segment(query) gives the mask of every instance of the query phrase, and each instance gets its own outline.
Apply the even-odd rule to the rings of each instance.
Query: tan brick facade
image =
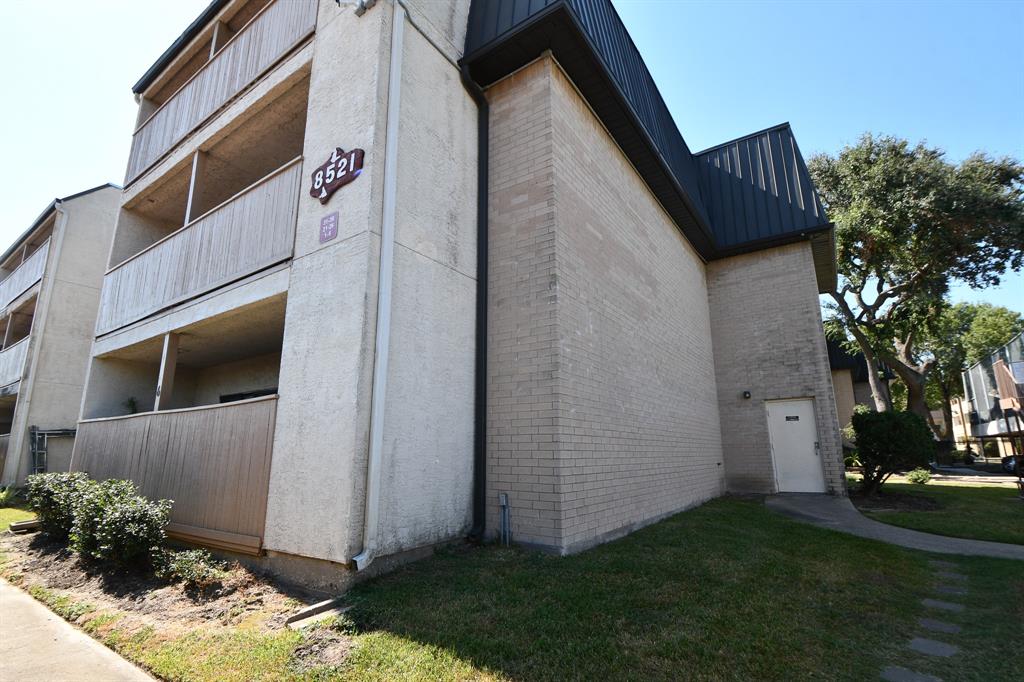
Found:
[[[792,398],[814,398],[816,420],[826,483],[832,494],[846,494],[839,429],[810,246],[803,242],[711,262],[707,269],[709,299],[727,481],[729,491],[769,493],[777,490],[769,441],[765,400]],[[743,391],[750,391],[752,398],[743,399]]]
[[[567,552],[577,551],[722,493],[725,487],[704,265],[556,64],[546,57],[491,88],[490,265],[488,519],[492,533],[498,520],[497,494],[509,493],[514,539]]]

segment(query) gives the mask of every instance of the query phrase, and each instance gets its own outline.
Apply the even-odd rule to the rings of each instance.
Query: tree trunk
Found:
[[[946,432],[945,439],[954,443],[955,449],[955,435],[953,425],[951,400],[952,398],[952,392],[944,383],[940,388],[943,398],[942,408],[943,418],[946,428]]]
[[[929,425],[938,438],[940,436],[937,427],[931,417],[927,404],[925,394],[925,386],[927,379],[927,373],[910,366],[895,358],[889,358],[889,363],[892,368],[899,376],[907,388],[907,410],[921,416]]]

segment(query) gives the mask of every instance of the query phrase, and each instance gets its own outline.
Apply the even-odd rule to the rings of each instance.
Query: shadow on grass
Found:
[[[353,589],[349,596],[356,627],[368,641],[349,659],[355,677],[386,676],[400,668],[404,677],[438,677],[451,672],[437,656],[439,650],[480,672],[516,679],[777,679],[810,676],[835,678],[876,678],[883,664],[892,661],[916,615],[918,601],[931,585],[924,556],[882,544],[806,526],[776,516],[754,501],[727,498],[715,501],[579,555],[564,558],[502,548],[456,548]]]

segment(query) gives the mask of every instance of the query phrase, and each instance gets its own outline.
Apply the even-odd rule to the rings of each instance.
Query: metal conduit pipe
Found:
[[[467,64],[463,63],[460,68],[461,81],[478,107],[477,132],[478,136],[477,187],[477,270],[476,287],[474,418],[473,495],[473,523],[469,537],[475,541],[483,540],[486,528],[486,463],[487,359],[488,294],[488,186],[489,164],[489,104],[482,89],[470,76]]]
[[[357,571],[364,570],[375,558],[378,531],[383,448],[384,416],[389,358],[395,231],[395,212],[397,188],[397,161],[403,40],[406,11],[399,3],[395,3],[393,13],[386,120],[381,248],[378,285],[376,333],[372,388],[369,446],[367,468],[362,551],[353,558]]]

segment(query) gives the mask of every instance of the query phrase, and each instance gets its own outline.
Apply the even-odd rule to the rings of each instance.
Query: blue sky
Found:
[[[645,60],[690,148],[696,151],[784,121],[790,121],[805,158],[817,152],[835,153],[867,131],[896,135],[945,149],[950,160],[959,160],[977,150],[1024,159],[1024,2],[688,2],[664,0],[613,0],[616,7]],[[987,301],[1024,312],[1024,272],[1007,277],[1001,287],[978,291],[955,285],[951,296],[958,301]]]
[[[975,150],[1024,158],[1024,2],[901,2],[867,3],[821,2],[689,2],[670,0],[615,0],[616,6],[645,59],[688,143],[694,151],[786,120],[792,124],[805,157],[819,151],[835,152],[867,130],[894,134],[940,146],[956,161]],[[46,0],[6,0],[0,4],[0,57],[5,69],[4,106],[0,111],[0,204],[4,207],[0,224],[0,250],[22,232],[51,199],[123,177],[135,112],[130,86],[201,10],[209,0]],[[955,290],[956,300],[986,300],[1024,311],[1024,275],[1016,275],[999,289],[983,291]]]

